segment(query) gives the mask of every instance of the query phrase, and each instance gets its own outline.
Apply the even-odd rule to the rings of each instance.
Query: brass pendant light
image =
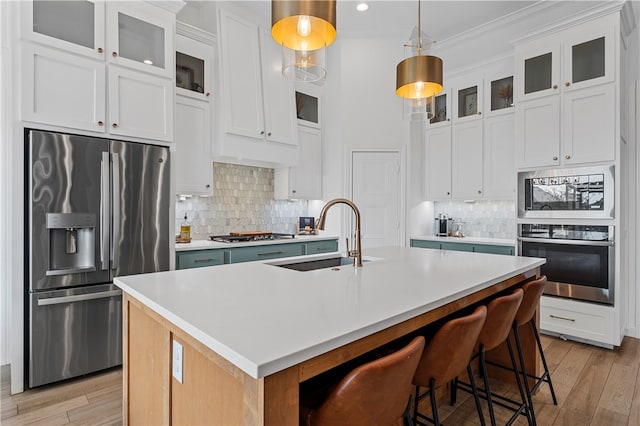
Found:
[[[418,0],[418,42],[417,46],[410,46],[417,48],[417,55],[403,60],[397,65],[396,84],[396,94],[402,98],[413,99],[428,98],[442,91],[443,73],[442,61],[439,57],[427,55],[421,55],[422,45],[421,21],[420,19],[421,13],[420,0]]]
[[[310,51],[328,46],[336,39],[336,0],[272,0],[272,36],[277,43],[293,50]]]
[[[325,48],[336,39],[336,0],[272,0],[272,37],[277,43],[282,45],[282,73],[285,77],[293,80],[309,82],[323,80],[326,75],[326,57]]]

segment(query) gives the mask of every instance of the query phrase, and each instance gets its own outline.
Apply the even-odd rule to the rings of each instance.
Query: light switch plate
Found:
[[[179,383],[183,384],[183,347],[180,343],[173,339],[172,364],[172,375]]]

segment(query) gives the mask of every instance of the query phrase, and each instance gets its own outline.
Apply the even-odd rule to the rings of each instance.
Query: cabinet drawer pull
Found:
[[[270,252],[262,253],[258,253],[258,256],[264,256],[273,255],[284,254],[284,252],[282,251],[278,251],[274,252]]]
[[[213,258],[208,258],[206,259],[194,259],[194,263],[198,263],[211,262],[217,260]]]
[[[563,320],[573,322],[575,322],[575,319],[574,319],[563,317],[558,316],[550,314],[549,317],[551,318]]]

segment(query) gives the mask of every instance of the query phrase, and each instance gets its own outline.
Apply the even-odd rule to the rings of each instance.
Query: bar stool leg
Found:
[[[520,374],[518,368],[513,350],[513,347],[509,338],[506,339],[507,346],[510,356],[512,363],[514,373],[522,402],[524,405],[525,413],[527,417],[529,425],[535,426],[536,422],[535,417],[533,413],[533,408],[529,404],[528,394],[525,393],[524,387],[520,379]]]
[[[524,382],[524,386],[526,393],[527,401],[529,408],[530,412],[530,416],[532,420],[533,424],[536,424],[535,412],[532,399],[532,392],[529,386],[528,379],[528,375],[526,369],[526,365],[524,359],[523,352],[521,346],[519,333],[518,326],[516,322],[514,322],[513,329],[514,335],[514,339],[516,343],[516,347],[521,368],[522,368],[522,375]]]
[[[534,333],[543,365],[545,371],[541,379],[549,384],[550,391],[554,405],[558,405],[557,400],[552,383],[549,370],[547,364],[538,330],[534,319],[532,319],[531,323]],[[534,391],[538,388],[539,382],[534,386]]]
[[[430,399],[432,407],[432,414],[435,426],[439,426],[440,425],[438,413],[437,408],[436,394],[435,393],[436,388],[435,384],[435,380],[432,378],[429,383],[429,387]]]
[[[491,392],[489,384],[487,366],[486,368],[486,363],[484,345],[480,345],[479,351],[481,372],[485,389],[490,417],[491,425],[496,426],[496,422],[494,410],[493,405],[491,398]]]
[[[485,426],[486,424],[483,413],[478,391],[470,364],[467,364],[467,372],[469,376],[470,382],[472,389],[475,403],[478,415],[480,420],[481,426]],[[454,381],[457,387],[457,378],[455,378]],[[452,390],[453,392],[453,385]]]

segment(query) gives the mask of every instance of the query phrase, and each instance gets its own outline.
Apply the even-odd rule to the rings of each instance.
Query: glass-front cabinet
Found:
[[[433,115],[426,123],[427,128],[431,128],[451,124],[451,91],[445,88],[445,89],[435,96],[432,104],[433,110]]]
[[[105,59],[105,2],[84,0],[69,1],[34,0],[21,2],[21,26],[23,38],[93,58]]]
[[[521,101],[597,85],[613,81],[614,75],[614,28],[598,21],[569,29],[534,43],[530,43],[526,49],[517,49],[516,58],[516,100]]]
[[[107,6],[107,24],[108,56],[113,63],[166,77],[172,77],[174,69],[173,21],[168,19],[166,15],[151,8],[142,8],[134,2],[109,2]]]
[[[489,103],[488,108],[491,113],[499,111],[503,111],[507,109],[511,109],[513,106],[513,76],[510,76],[488,81],[488,91],[489,95],[488,98]]]
[[[453,95],[453,105],[452,109],[454,122],[462,122],[482,118],[483,100],[483,89],[482,80],[461,81],[454,86]]]
[[[178,29],[179,29],[176,39],[175,66],[176,78],[176,93],[182,95],[208,101],[212,98],[213,88],[213,67],[212,63],[214,54],[213,39],[204,41],[192,37],[196,37],[190,33],[190,28],[180,22]]]

